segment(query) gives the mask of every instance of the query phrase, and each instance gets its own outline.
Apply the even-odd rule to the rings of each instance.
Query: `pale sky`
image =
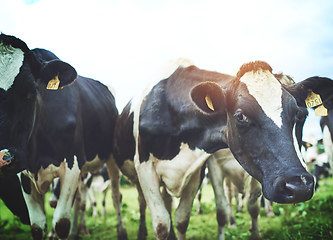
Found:
[[[160,0],[41,0],[0,0],[0,31],[21,38],[31,49],[38,47],[50,50],[63,60],[75,67],[79,74],[96,79],[114,88],[119,113],[133,96],[157,75],[168,61],[180,57],[191,58],[199,68],[227,73],[232,71],[248,61],[261,60],[268,62],[272,67],[274,72],[282,72],[291,76],[297,82],[316,75],[333,78],[333,0],[281,0],[277,1],[257,0]],[[305,134],[312,132],[320,137],[319,117],[314,117],[312,111],[304,129]]]

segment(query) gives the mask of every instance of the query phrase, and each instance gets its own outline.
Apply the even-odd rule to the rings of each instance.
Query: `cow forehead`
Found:
[[[249,72],[243,75],[240,81],[245,84],[249,92],[256,100],[261,107],[265,114],[281,129],[282,123],[282,119],[281,115],[282,111],[282,86],[269,71],[265,70],[260,70],[255,72]]]
[[[11,46],[0,43],[0,88],[6,91],[13,85],[15,78],[18,74],[23,63],[24,56],[24,52],[21,49],[15,48]]]

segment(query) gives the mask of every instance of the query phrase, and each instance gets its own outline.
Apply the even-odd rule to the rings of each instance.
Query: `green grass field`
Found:
[[[263,239],[290,239],[295,240],[316,239],[333,239],[333,178],[329,178],[327,185],[327,189],[325,190],[323,181],[320,182],[321,188],[310,201],[303,203],[288,205],[274,204],[273,207],[276,216],[272,218],[266,217],[262,208],[259,223]],[[217,239],[217,224],[216,220],[214,196],[211,185],[207,185],[203,190],[203,196],[202,200],[203,210],[203,215],[196,215],[197,200],[195,200],[187,233],[187,239],[199,240],[204,239]],[[117,222],[111,199],[110,191],[107,203],[107,215],[104,219],[100,216],[95,219],[91,217],[92,210],[88,210],[87,223],[91,236],[80,236],[80,239],[99,239],[117,239],[117,233],[116,228]],[[136,189],[130,186],[126,186],[121,189],[123,196],[123,205],[122,210],[123,218],[129,239],[136,239],[139,221],[139,215]],[[0,239],[32,239],[30,233],[30,227],[22,224],[9,211],[1,200],[0,205],[0,225],[6,224],[5,227],[0,228]],[[249,239],[250,235],[249,227],[250,225],[250,217],[245,207],[242,213],[236,213],[236,220],[237,228],[227,228],[226,239]],[[155,239],[152,227],[149,209],[147,209],[147,219],[148,235],[147,239]],[[50,231],[53,211],[48,205],[48,201],[49,194],[47,194],[45,203],[46,211],[48,218],[48,227]],[[97,206],[101,209],[101,205]]]

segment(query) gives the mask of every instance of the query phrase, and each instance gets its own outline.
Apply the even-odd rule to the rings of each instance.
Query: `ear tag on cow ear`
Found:
[[[322,102],[320,95],[315,93],[311,90],[308,95],[305,101],[305,103],[307,107],[308,108],[312,108],[317,106],[323,103]]]
[[[208,107],[213,111],[215,111],[213,104],[209,96],[207,95],[206,94],[205,100]]]
[[[315,115],[318,116],[327,116],[328,114],[328,112],[327,107],[326,109],[322,103],[321,105],[316,108],[315,111]]]
[[[58,75],[56,76],[48,82],[47,87],[45,87],[49,90],[58,90],[59,88],[60,81],[58,77]]]

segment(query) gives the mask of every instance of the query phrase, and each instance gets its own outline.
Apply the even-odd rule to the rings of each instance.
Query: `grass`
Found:
[[[329,178],[327,184],[327,188],[325,191],[323,181],[320,182],[321,186],[321,190],[310,200],[304,203],[287,205],[279,204],[274,204],[273,209],[276,216],[272,218],[266,217],[263,208],[260,215],[259,224],[263,239],[291,239],[295,240],[314,239],[333,239],[333,178]],[[203,215],[196,215],[197,200],[195,200],[187,233],[187,239],[193,240],[210,239],[217,239],[217,224],[215,212],[215,202],[212,187],[208,184],[203,190],[202,204],[203,210]],[[80,236],[80,239],[86,240],[97,239],[117,239],[117,230],[116,232],[117,221],[111,198],[111,192],[107,201],[107,216],[104,218],[100,216],[95,219],[91,217],[92,211],[88,210],[87,225],[91,234],[90,236]],[[122,209],[123,219],[129,239],[136,239],[140,215],[139,215],[136,189],[130,186],[126,186],[121,189],[123,196],[123,205]],[[20,223],[18,219],[9,212],[2,202],[0,202],[0,225],[7,223],[5,227],[0,229],[0,239],[32,239],[30,233],[30,227]],[[226,239],[249,239],[250,235],[249,227],[250,225],[250,217],[245,207],[242,213],[236,213],[236,220],[237,228],[228,228],[226,234]],[[155,239],[152,227],[149,209],[147,209],[147,221],[148,235],[147,239]],[[46,202],[45,206],[46,210],[49,230],[51,225],[53,211]],[[45,199],[48,200],[49,194],[47,194]],[[100,210],[102,206],[98,206]]]

